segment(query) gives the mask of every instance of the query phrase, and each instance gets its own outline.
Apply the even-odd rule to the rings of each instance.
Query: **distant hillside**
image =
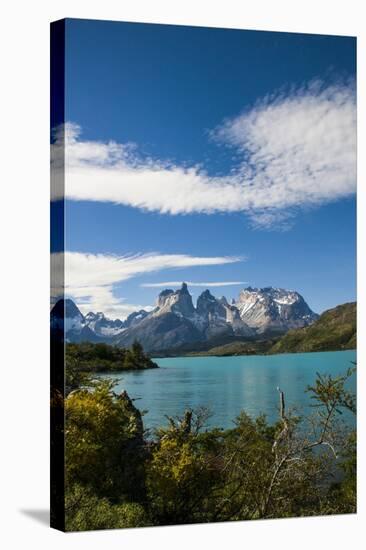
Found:
[[[201,351],[194,351],[186,353],[187,356],[230,356],[253,355],[261,355],[266,354],[273,346],[276,340],[271,340],[247,341],[246,342],[240,341],[231,342],[223,345],[218,345],[207,350]]]
[[[343,350],[356,348],[356,302],[341,305],[326,311],[310,326],[301,329],[291,330],[277,342],[269,351],[270,354],[280,353],[323,351]]]

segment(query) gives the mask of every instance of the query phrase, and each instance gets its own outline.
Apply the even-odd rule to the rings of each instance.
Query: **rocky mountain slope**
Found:
[[[115,341],[120,346],[130,346],[134,340],[139,340],[146,350],[152,351],[179,348],[187,344],[193,344],[206,341],[219,336],[231,337],[237,334],[241,336],[254,337],[255,333],[240,317],[239,313],[235,307],[229,305],[225,299],[218,300],[207,290],[199,296],[196,309],[186,284],[184,282],[179,290],[168,289],[161,292],[158,297],[155,309],[150,313],[138,324],[125,330]]]
[[[74,342],[76,343],[85,341],[92,342],[97,342],[101,340],[96,333],[88,326],[83,315],[71,299],[60,299],[54,306],[51,311],[50,317],[51,335],[58,337],[63,337],[63,332],[67,341]]]
[[[284,336],[271,348],[270,353],[325,351],[348,349],[356,349],[356,301],[338,306],[323,313],[316,322],[310,326],[300,329],[290,331]]]
[[[51,330],[54,335],[64,331],[66,341],[75,343],[84,342],[109,342],[123,330],[129,318],[125,321],[115,320],[111,320],[105,317],[103,313],[97,313],[89,312],[85,317],[71,299],[59,300],[54,306],[51,311]]]
[[[234,304],[240,312],[240,317],[246,324],[255,329],[258,334],[271,333],[284,333],[291,329],[300,328],[308,325],[314,322],[319,316],[312,311],[303,298],[298,292],[269,287],[260,289],[248,287],[240,292],[238,300]]]
[[[283,334],[290,329],[309,325],[319,317],[309,307],[299,293],[270,287],[259,289],[249,287],[241,291],[238,300],[229,304],[225,297],[217,298],[207,289],[199,296],[195,307],[186,284],[184,282],[179,290],[165,289],[158,296],[155,307],[150,313],[143,310],[131,313],[126,320],[111,320],[105,317],[103,313],[89,313],[84,317],[72,300],[60,300],[54,307],[51,313],[51,325],[54,330],[62,330],[62,316],[65,311],[64,329],[67,341],[74,342],[86,341],[111,343],[119,346],[128,347],[137,339],[142,344],[145,350],[154,352],[194,347],[198,347],[202,344],[216,345],[237,340],[249,341],[273,335]]]

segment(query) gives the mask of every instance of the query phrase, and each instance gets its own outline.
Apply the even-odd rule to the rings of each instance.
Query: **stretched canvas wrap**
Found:
[[[355,279],[356,187],[356,39],[351,37],[69,19],[51,24],[51,380],[51,526],[66,531],[124,528],[352,513],[356,512],[356,302]]]

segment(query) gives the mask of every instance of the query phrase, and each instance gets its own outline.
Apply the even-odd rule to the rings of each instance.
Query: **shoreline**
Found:
[[[318,353],[341,352],[352,351],[357,352],[357,348],[339,348],[337,349],[306,350],[290,351],[286,351],[275,353],[259,353],[237,353],[217,354],[201,352],[190,352],[183,354],[163,354],[151,356],[152,359],[181,358],[186,357],[186,358],[197,357],[235,357],[258,356],[264,356],[287,355],[295,354],[314,353]]]

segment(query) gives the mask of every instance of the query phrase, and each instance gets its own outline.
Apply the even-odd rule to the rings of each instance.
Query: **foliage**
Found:
[[[275,343],[275,339],[269,339],[267,340],[237,341],[218,346],[212,347],[206,351],[200,351],[187,353],[188,356],[226,356],[249,355],[266,354]]]
[[[155,524],[162,525],[208,521],[210,501],[213,496],[213,490],[218,482],[220,473],[216,461],[216,457],[222,445],[220,431],[214,431],[201,433],[202,424],[205,419],[205,412],[201,410],[195,412],[188,409],[182,419],[177,420],[170,418],[168,428],[158,430],[158,438],[153,447],[150,460],[147,465],[147,486],[151,512]]]
[[[79,364],[76,358],[71,355],[67,357],[66,362],[65,376],[65,380],[66,394],[67,394],[81,387],[87,387],[91,385],[92,379],[90,374],[84,370],[80,369]]]
[[[232,429],[206,428],[208,414],[205,409],[187,410],[181,418],[168,418],[168,425],[155,431],[153,439],[146,439],[141,416],[126,392],[116,396],[112,383],[98,382],[92,387],[75,390],[65,400],[66,422],[66,530],[77,530],[253,519],[356,512],[356,440],[354,431],[345,432],[338,424],[341,412],[356,413],[355,398],[347,389],[347,381],[354,372],[353,368],[338,378],[319,374],[313,386],[307,389],[312,396],[314,415],[305,419],[286,410],[284,393],[279,388],[279,420],[271,426],[263,415],[253,419],[243,412],[237,418]]]
[[[302,352],[339,350],[356,348],[356,303],[354,302],[338,306],[323,313],[317,321],[311,325],[307,327],[290,331],[284,336],[270,349],[270,353]]]
[[[79,377],[82,372],[87,373],[130,370],[141,370],[151,368],[157,368],[157,364],[152,361],[144,352],[142,347],[139,342],[135,341],[130,349],[122,348],[102,343],[94,343],[86,342],[77,344],[69,342],[66,346],[66,368],[68,376],[72,378],[76,373]]]
[[[65,441],[66,469],[66,483],[71,486],[76,483],[88,486],[99,496],[106,496],[113,500],[121,497],[137,499],[142,498],[144,494],[143,473],[140,467],[140,458],[143,453],[143,432],[141,415],[127,395],[123,394],[116,396],[113,392],[113,386],[109,381],[98,382],[92,390],[84,389],[72,392],[65,401],[65,416],[66,420]]]
[[[67,531],[81,531],[97,529],[127,528],[138,527],[149,525],[149,521],[144,509],[140,504],[134,503],[125,503],[112,505],[107,498],[100,498],[93,493],[90,489],[84,486],[75,484],[70,491],[67,491],[65,503]]]

